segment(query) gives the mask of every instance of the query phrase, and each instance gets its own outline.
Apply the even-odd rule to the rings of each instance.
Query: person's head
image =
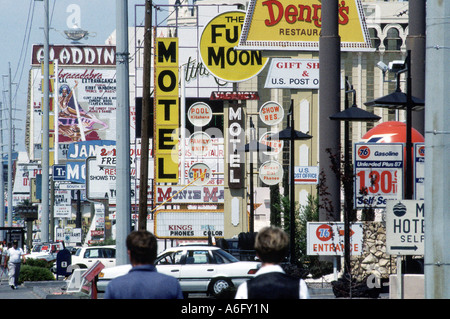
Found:
[[[289,243],[289,238],[287,234],[281,229],[276,227],[265,227],[258,232],[255,241],[255,247],[256,253],[263,263],[277,264],[283,261],[284,257],[287,255]]]
[[[147,264],[153,264],[157,256],[157,241],[155,236],[151,233],[147,231],[133,231],[127,236],[126,243],[127,248],[129,253],[130,259],[132,265]]]

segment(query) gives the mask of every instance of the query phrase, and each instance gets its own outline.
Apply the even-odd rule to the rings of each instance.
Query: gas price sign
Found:
[[[403,179],[403,144],[399,143],[355,143],[354,152],[355,182],[355,204],[356,208],[372,207],[375,208],[385,208],[388,200],[396,200],[401,198]]]

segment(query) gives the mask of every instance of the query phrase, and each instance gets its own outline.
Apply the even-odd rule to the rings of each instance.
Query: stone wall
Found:
[[[364,279],[371,275],[373,275],[380,279],[388,279],[390,274],[396,273],[396,261],[395,256],[386,255],[386,231],[384,223],[380,222],[363,222],[363,255],[359,256],[352,256],[351,261],[352,277],[359,281]]]

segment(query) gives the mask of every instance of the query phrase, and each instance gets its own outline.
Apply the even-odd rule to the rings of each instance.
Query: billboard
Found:
[[[268,50],[295,50],[318,51],[322,22],[322,4],[320,0],[304,0],[300,1],[288,0],[251,0],[248,7],[243,28],[239,42],[238,49]],[[341,50],[346,51],[372,51],[368,32],[362,7],[360,0],[339,1],[338,17],[339,33],[341,40]]]

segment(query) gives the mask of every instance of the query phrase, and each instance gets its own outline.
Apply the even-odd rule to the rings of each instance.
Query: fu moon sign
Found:
[[[200,52],[203,63],[208,70],[215,76],[225,81],[238,82],[247,80],[258,74],[264,67],[269,59],[262,57],[262,51],[235,50],[239,40],[245,16],[245,12],[241,11],[231,11],[220,14],[212,19],[205,27],[201,36],[200,43]]]

